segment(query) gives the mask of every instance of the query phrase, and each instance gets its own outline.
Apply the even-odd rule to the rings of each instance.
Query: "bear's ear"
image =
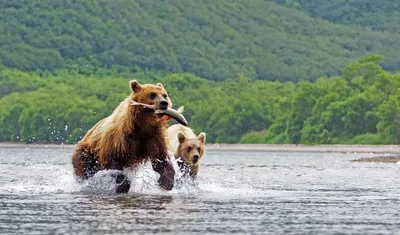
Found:
[[[179,143],[183,143],[186,139],[186,138],[185,134],[181,131],[178,132],[178,137]]]
[[[206,134],[203,132],[202,132],[198,135],[197,139],[203,143],[204,145],[206,138]]]
[[[164,87],[161,83],[157,83],[156,86],[160,86],[160,87],[164,88]]]
[[[142,87],[141,86],[136,80],[132,80],[131,82],[130,80],[130,84],[132,91],[136,92],[140,91]]]

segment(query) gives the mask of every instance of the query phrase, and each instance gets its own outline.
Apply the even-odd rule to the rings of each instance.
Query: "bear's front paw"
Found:
[[[174,178],[175,172],[172,166],[173,165],[168,164],[163,170],[163,171],[160,175],[158,182],[161,188],[162,188],[165,190],[172,190],[172,189],[174,185]]]
[[[131,184],[127,177],[123,174],[121,173],[116,176],[116,185],[117,183],[116,192],[117,194],[126,193],[128,193]]]

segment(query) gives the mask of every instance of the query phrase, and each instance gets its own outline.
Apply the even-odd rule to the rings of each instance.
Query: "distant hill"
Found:
[[[269,0],[285,6],[297,9],[305,12],[313,17],[326,20],[335,23],[350,25],[359,25],[370,28],[377,31],[390,31],[400,33],[400,1],[396,0],[383,0],[379,1],[375,0],[337,0],[333,1],[325,0]]]
[[[0,1],[0,64],[5,67],[16,68],[26,71],[43,70],[54,70],[60,68],[70,68],[84,73],[87,68],[105,68],[118,71],[156,70],[166,72],[187,72],[212,80],[223,80],[240,74],[254,79],[289,81],[312,80],[324,75],[329,76],[340,74],[344,66],[372,52],[384,55],[383,68],[393,71],[400,69],[400,36],[394,28],[386,27],[383,32],[375,32],[378,27],[364,27],[357,25],[341,26],[347,15],[345,10],[331,16],[327,11],[317,10],[326,6],[336,10],[341,8],[325,1],[308,1],[298,1],[304,12],[295,8],[285,7],[274,2],[262,0],[228,0],[224,1],[168,0],[163,1],[149,0],[125,0],[118,1],[96,0],[43,1],[22,0]],[[390,8],[389,4],[393,1],[378,1],[387,8],[371,11],[371,23],[376,15],[383,16],[387,9],[397,17],[396,7]],[[314,12],[312,4],[320,6]],[[333,23],[323,20],[332,18]],[[352,18],[360,20],[364,18]],[[387,18],[379,18],[383,21]]]

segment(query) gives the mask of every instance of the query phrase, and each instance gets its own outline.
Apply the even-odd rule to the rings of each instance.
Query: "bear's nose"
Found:
[[[168,101],[164,99],[162,100],[161,100],[159,104],[160,104],[160,109],[167,109],[168,107]]]
[[[198,159],[199,159],[199,155],[194,155],[193,158],[193,163],[197,163]]]

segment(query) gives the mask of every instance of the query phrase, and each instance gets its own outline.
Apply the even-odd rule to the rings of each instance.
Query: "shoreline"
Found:
[[[306,145],[284,144],[206,144],[206,151],[230,151],[234,152],[239,151],[243,151],[270,152],[321,152],[330,153],[328,152],[337,153],[367,153],[390,154],[400,154],[400,145]],[[0,148],[49,148],[53,149],[60,148],[74,148],[76,145],[50,144],[32,144],[14,143],[4,142],[0,144]]]
[[[333,145],[306,145],[298,144],[300,145],[290,144],[213,144],[206,146],[207,151],[247,151],[270,152],[310,152],[333,153],[366,153],[389,154],[400,154],[400,145],[345,145],[341,144]]]

